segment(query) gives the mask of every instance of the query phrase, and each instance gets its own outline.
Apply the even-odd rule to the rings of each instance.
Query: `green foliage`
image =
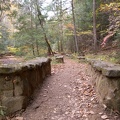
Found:
[[[83,0],[79,1],[81,0],[76,0],[75,5],[76,20],[76,23],[78,27],[78,31],[85,31],[93,29],[92,28],[92,0]]]
[[[113,63],[119,63],[119,60],[117,55],[116,57],[117,54],[113,52],[114,53],[109,54],[111,55],[106,54],[108,55],[104,54],[97,54],[99,55],[90,54],[86,55],[86,58],[96,59],[105,61]]]
[[[69,0],[53,0],[51,4],[49,5],[45,5],[45,1],[37,0],[38,1],[30,0],[25,0],[22,2],[14,0],[11,4],[10,0],[6,0],[6,2],[3,0],[0,4],[3,8],[0,8],[2,12],[1,17],[3,14],[5,15],[7,20],[11,22],[14,26],[12,31],[10,27],[6,23],[4,24],[3,25],[4,21],[3,19],[0,23],[0,51],[9,51],[14,53],[18,55],[35,56],[37,56],[46,55],[47,51],[46,43],[44,37],[45,33],[49,43],[52,44],[52,48],[56,51],[57,51],[61,52],[63,48],[64,50],[62,51],[73,53],[75,52],[74,30],[74,26],[73,24],[71,8]],[[93,43],[92,39],[93,23],[93,0],[75,0],[74,3],[75,9],[74,7],[75,15],[75,22],[77,30],[77,37],[79,42],[79,48],[83,50],[81,51],[86,51],[90,45],[90,51]],[[120,4],[118,0],[108,0],[96,0],[97,5],[96,3],[97,11],[96,9],[97,25],[97,35],[98,43],[101,43],[101,40],[106,36],[107,32],[111,31],[112,26],[114,27],[112,31],[115,31],[115,37],[117,34],[117,39],[119,39],[119,32],[118,34],[119,26],[119,21],[120,20],[116,21],[119,17],[119,4]],[[37,11],[37,5],[40,10],[41,14]],[[12,6],[16,7],[16,9],[11,10]],[[52,16],[48,16],[51,11],[53,14]],[[41,21],[44,27],[42,28],[40,24]],[[38,13],[41,20],[38,19]],[[110,17],[113,17],[111,21]],[[68,6],[65,5],[67,4]]]
[[[20,49],[19,48],[11,47],[7,47],[8,51],[11,53],[16,53],[20,51]]]
[[[120,30],[118,30],[116,34],[117,44],[118,42],[118,48],[117,53],[115,58],[116,58],[119,64],[120,64]]]
[[[3,1],[5,0],[0,0],[0,16],[1,18],[4,13],[5,12],[10,10],[10,6],[11,6],[10,0],[7,0]]]
[[[3,25],[5,24],[0,24],[0,50],[2,51],[6,51],[6,49],[10,42],[9,39],[9,34],[8,30],[6,26]]]

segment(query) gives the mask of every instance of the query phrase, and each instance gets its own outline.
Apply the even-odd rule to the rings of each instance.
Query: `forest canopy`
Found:
[[[119,0],[79,0],[21,0],[0,0],[0,50],[1,54],[4,53],[11,52],[17,55],[28,56],[38,56],[49,55],[53,54],[57,52],[62,53],[77,53],[81,55],[97,51],[109,45],[112,49],[113,44],[119,46],[120,38],[120,4]]]

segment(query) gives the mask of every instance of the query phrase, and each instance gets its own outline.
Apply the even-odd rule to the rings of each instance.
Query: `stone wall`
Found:
[[[1,110],[6,109],[4,110],[8,113],[7,114],[15,112],[21,109],[26,107],[28,103],[28,101],[30,97],[34,91],[36,87],[42,83],[44,81],[45,77],[51,74],[51,63],[50,65],[51,60],[47,58],[36,58],[36,59],[22,63],[16,64],[17,65],[12,65],[4,64],[0,66],[0,106],[2,106]]]
[[[89,69],[88,67],[87,71],[91,77],[92,84],[95,86],[96,93],[98,98],[98,100],[106,109],[106,107],[114,110],[120,111],[120,65],[116,64],[113,64],[106,62],[98,60],[88,60],[89,64]]]

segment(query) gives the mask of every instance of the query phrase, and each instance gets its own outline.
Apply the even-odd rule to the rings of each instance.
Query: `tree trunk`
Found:
[[[42,14],[39,8],[38,4],[36,4],[37,8],[37,10],[38,16],[37,14],[39,22],[42,29],[43,30],[44,38],[48,48],[48,55],[53,55],[53,52],[49,42],[45,31],[44,26],[43,24],[44,20],[42,17]],[[36,1],[36,3],[37,3],[37,2]]]
[[[76,30],[75,20],[74,7],[74,1],[73,0],[71,1],[72,11],[73,22],[74,28],[74,37],[76,49],[76,52],[79,53],[78,43]]]
[[[36,40],[36,47],[37,55],[39,56],[40,55],[39,52],[39,46],[37,38]],[[36,32],[38,28],[37,27],[37,23],[35,23],[36,28]]]
[[[36,47],[37,55],[39,56],[40,55],[39,52],[39,47],[37,39],[36,41]]]
[[[62,54],[63,50],[63,29],[61,25],[61,32],[60,45],[60,51]]]
[[[96,26],[96,0],[93,0],[93,33],[94,47],[94,51],[98,50],[97,49],[97,39]]]
[[[61,23],[60,21],[61,34],[60,45],[60,51],[63,52],[63,13],[62,8],[63,10],[62,5],[62,0],[60,0],[60,19]]]
[[[30,21],[31,19],[30,23],[31,31],[33,29],[33,25],[32,12],[33,12],[32,9],[32,3],[30,6]],[[33,48],[32,52],[33,50],[33,54],[35,57],[35,53],[34,42],[34,38],[32,34],[30,34],[31,38],[31,43],[32,41],[31,45],[32,43],[32,50]]]
[[[58,41],[57,45],[58,43],[58,51],[60,54],[60,43],[59,45],[60,41]]]
[[[32,44],[31,43],[32,49],[33,56],[35,56],[35,54],[34,45]]]

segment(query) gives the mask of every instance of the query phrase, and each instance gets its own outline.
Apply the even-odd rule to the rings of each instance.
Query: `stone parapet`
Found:
[[[88,64],[89,68],[88,67],[87,72],[91,77],[92,84],[95,86],[95,90],[98,98],[98,101],[106,107],[114,110],[120,111],[120,65],[118,64],[114,64],[107,62],[106,62],[99,60],[88,59],[87,62],[88,60],[89,66]]]
[[[42,84],[42,83],[47,76],[51,74],[51,60],[48,58],[37,58],[33,60],[30,60],[26,62],[15,64],[14,65],[4,64],[0,65],[0,105],[3,112],[4,112],[4,108],[7,114],[13,113],[21,109],[26,107],[28,103],[30,97],[33,93],[36,87],[38,87],[38,85]]]

